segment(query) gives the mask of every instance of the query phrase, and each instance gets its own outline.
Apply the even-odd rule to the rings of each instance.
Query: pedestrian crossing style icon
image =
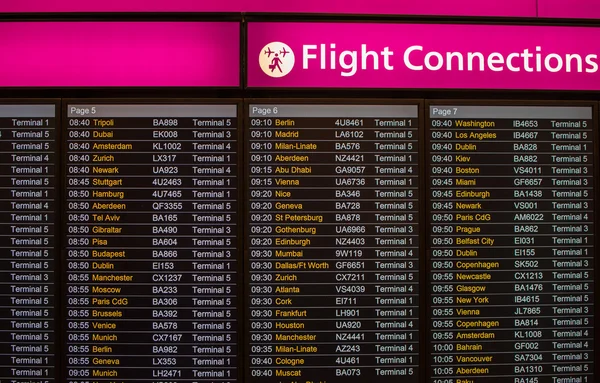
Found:
[[[293,68],[295,61],[295,57],[291,48],[287,45],[281,42],[273,42],[266,45],[261,51],[259,58],[259,64],[264,73],[271,77],[277,78],[285,76],[290,73]]]

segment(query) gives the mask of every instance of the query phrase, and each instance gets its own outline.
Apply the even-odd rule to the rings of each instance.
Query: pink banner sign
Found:
[[[536,0],[511,0],[493,1],[471,0],[372,0],[368,1],[354,0],[331,0],[327,1],[315,0],[291,1],[254,0],[238,0],[220,1],[198,0],[56,0],[0,0],[0,13],[57,12],[244,12],[279,13],[330,13],[334,14],[429,15],[490,16],[536,17]]]
[[[538,0],[538,16],[546,18],[575,18],[598,19],[600,18],[600,1],[596,0]]]
[[[61,12],[90,12],[94,13],[101,12],[241,12],[247,0],[231,0],[225,1],[203,0],[90,0],[4,0],[0,2],[0,13],[29,13],[34,12],[38,13]]]
[[[240,85],[239,71],[240,55],[240,25],[236,22],[6,22],[0,24],[0,50],[4,53],[0,66],[0,87],[117,87],[236,87]]]
[[[600,48],[594,42],[600,40],[600,28],[531,26],[398,24],[335,23],[248,23],[247,86],[269,88],[360,88],[501,89],[580,90],[600,90]]]

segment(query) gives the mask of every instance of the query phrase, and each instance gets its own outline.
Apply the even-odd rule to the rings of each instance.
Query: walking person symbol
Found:
[[[263,73],[269,77],[276,78],[284,77],[290,73],[294,67],[295,61],[294,53],[289,46],[281,42],[271,42],[263,47],[259,52],[258,59],[259,66]]]
[[[275,57],[272,60],[270,65],[269,66],[269,70],[270,68],[272,73],[275,69],[276,68],[281,72],[283,72],[280,66],[282,63],[281,59],[277,56],[279,56],[278,53],[275,53]]]

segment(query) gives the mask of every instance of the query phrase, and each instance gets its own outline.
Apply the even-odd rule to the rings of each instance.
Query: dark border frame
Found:
[[[54,227],[54,256],[52,260],[55,266],[53,271],[54,283],[54,306],[53,310],[54,314],[54,353],[53,357],[55,362],[54,369],[54,376],[49,378],[50,381],[58,382],[62,376],[62,370],[64,350],[61,336],[64,332],[60,318],[62,314],[63,300],[64,296],[60,288],[62,281],[62,273],[61,271],[64,267],[61,254],[62,244],[61,239],[63,238],[59,234],[62,229],[60,222],[63,209],[61,204],[62,198],[62,188],[59,186],[62,175],[62,164],[60,152],[60,144],[62,140],[61,131],[62,122],[60,110],[61,100],[57,98],[50,98],[46,99],[38,98],[19,99],[11,98],[0,99],[0,104],[5,105],[15,104],[18,105],[28,104],[37,105],[55,105],[54,130],[54,167],[54,193],[55,197],[53,214],[55,218],[53,223]]]
[[[425,148],[423,144],[424,120],[423,116],[424,104],[423,100],[415,99],[399,99],[365,98],[361,99],[353,98],[245,98],[244,103],[244,143],[244,179],[247,184],[251,176],[248,171],[250,152],[249,148],[250,142],[249,128],[251,119],[248,112],[250,105],[257,104],[290,104],[313,105],[416,105],[418,109],[417,119],[418,123],[417,137],[418,143],[418,161],[423,161]],[[425,214],[424,210],[425,202],[420,196],[424,193],[424,180],[422,176],[418,180],[418,193],[419,197],[417,215],[420,219],[417,223],[418,244],[419,248],[418,259],[419,266],[415,270],[418,276],[419,295],[423,294],[426,289],[423,267],[426,259],[424,243],[426,243],[422,230]],[[426,366],[422,364],[424,354],[423,348],[426,344],[422,343],[426,334],[419,319],[426,311],[426,307],[423,303],[424,297],[420,295],[418,301],[419,306],[417,320],[420,324],[418,329],[419,339],[419,356],[416,362],[419,366],[416,376],[418,382],[423,382],[425,375],[424,370]],[[244,231],[244,272],[245,280],[242,289],[246,301],[250,300],[249,285],[249,265],[250,261],[249,250],[249,238]],[[250,188],[244,185],[244,227],[248,232],[250,222],[247,218],[249,213]],[[244,347],[248,349],[250,342],[250,307],[247,303],[245,307],[247,318],[244,330]],[[257,383],[262,378],[253,378],[250,373],[249,352],[244,357],[246,361],[244,378],[243,383]],[[420,176],[423,165],[419,164],[417,168]],[[274,376],[265,379],[274,380],[278,379]],[[334,128],[325,128],[322,130],[334,130]],[[274,126],[268,129],[276,130]],[[262,118],[276,118],[267,116]],[[346,379],[342,377],[340,381]]]
[[[592,164],[593,185],[594,189],[592,195],[594,205],[593,209],[594,215],[592,232],[595,237],[592,252],[594,257],[592,280],[595,288],[591,291],[594,295],[593,307],[597,301],[600,287],[596,279],[598,274],[597,269],[600,263],[596,254],[599,245],[597,240],[600,230],[598,223],[599,203],[598,199],[600,182],[598,178],[600,173],[598,164],[600,163],[599,144],[599,123],[598,118],[599,106],[597,102],[581,100],[575,101],[515,100],[504,100],[484,99],[480,100],[468,99],[427,99],[425,105],[426,123],[425,127],[426,133],[430,133],[431,121],[428,111],[431,106],[450,103],[454,105],[475,106],[543,106],[547,107],[558,106],[579,106],[592,108],[592,149],[594,153]],[[598,328],[600,321],[597,314],[598,310],[594,309],[592,313],[594,319],[592,323],[594,343],[591,348],[595,355],[595,359],[589,359],[593,367],[591,378],[593,380],[598,372],[598,368],[595,363],[598,358],[598,348],[600,341],[598,334]],[[425,341],[427,357],[425,364],[428,372],[427,383],[433,379],[431,372],[429,355],[431,342],[428,338],[431,331],[430,300],[430,291],[427,291],[428,298],[426,308],[426,315],[422,318],[426,319],[427,337]],[[427,284],[428,290],[432,283],[430,279],[431,275],[429,254],[431,250],[429,230],[431,211],[429,202],[426,207],[427,220],[423,222],[426,227],[426,251],[428,255],[426,262]],[[431,177],[429,173],[430,141],[430,135],[425,133],[426,159],[426,177],[428,181]],[[428,182],[425,188],[427,201],[431,187]]]
[[[61,167],[62,172],[60,176],[63,182],[59,189],[64,192],[60,200],[62,206],[66,206],[67,193],[68,187],[66,166],[67,162],[68,148],[68,105],[72,103],[105,105],[110,104],[133,105],[146,105],[151,104],[174,105],[190,104],[203,105],[236,105],[237,113],[236,137],[237,141],[236,153],[237,157],[237,194],[238,204],[236,225],[239,238],[237,240],[236,272],[238,293],[236,309],[238,315],[237,320],[237,372],[238,380],[242,379],[244,354],[242,336],[242,331],[244,320],[244,308],[243,293],[240,288],[243,284],[243,237],[242,233],[243,225],[243,217],[240,211],[243,189],[241,173],[243,164],[243,158],[241,150],[243,146],[242,138],[243,118],[242,100],[238,98],[171,98],[167,99],[153,98],[133,98],[129,99],[117,98],[74,98],[72,99],[62,99],[61,113],[64,123],[60,126],[64,139],[60,140],[61,162],[65,165]],[[62,265],[59,272],[65,276],[56,287],[56,291],[60,292],[60,296],[66,299],[67,295],[67,279],[68,269]],[[63,215],[57,225],[60,229],[60,239],[66,244],[67,230],[66,209],[60,209]],[[66,382],[69,378],[66,373],[67,369],[67,352],[63,349],[62,354],[63,359],[61,374],[57,377],[56,382]],[[59,322],[66,325],[67,321],[67,305],[63,303]],[[60,334],[63,343],[66,344],[67,330],[63,328]],[[66,264],[66,246],[60,247],[64,254],[64,259]]]

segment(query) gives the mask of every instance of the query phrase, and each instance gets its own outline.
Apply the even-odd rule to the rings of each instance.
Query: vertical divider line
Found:
[[[248,270],[246,261],[248,258],[246,242],[247,208],[246,203],[246,191],[248,188],[248,175],[246,171],[246,128],[247,124],[246,119],[246,99],[242,98],[237,102],[238,108],[238,130],[237,134],[238,142],[237,149],[238,147],[238,203],[237,207],[238,219],[238,296],[238,323],[237,327],[238,351],[238,382],[246,382],[249,377],[249,371],[247,372],[246,360],[248,353],[246,347],[249,343],[248,321],[246,319],[246,310],[248,303],[249,293],[247,287],[248,281],[247,270]],[[239,87],[242,91],[242,97],[245,96],[244,92],[247,82],[246,66],[247,36],[247,23],[243,12],[239,23],[240,27],[240,82]]]
[[[244,115],[245,105],[242,99],[236,100],[238,121],[236,126],[237,150],[237,180],[236,184],[237,188],[237,233],[238,231],[237,245],[238,249],[237,254],[237,302],[237,347],[238,351],[237,370],[237,382],[246,382],[245,372],[246,344],[245,318],[246,300],[247,290],[246,292],[245,259],[247,259],[245,241],[245,216],[246,214],[244,192],[247,180],[245,171],[244,128],[245,124]]]
[[[237,328],[238,350],[238,382],[246,382],[250,376],[247,370],[246,361],[248,353],[246,347],[249,343],[249,334],[247,326],[246,311],[248,304],[249,293],[247,288],[248,278],[246,274],[248,270],[246,260],[248,258],[246,242],[246,228],[247,220],[246,191],[248,187],[248,175],[246,172],[246,129],[247,124],[246,119],[246,101],[244,91],[247,85],[246,62],[247,40],[247,23],[245,19],[245,13],[242,12],[240,23],[240,82],[239,87],[242,91],[242,98],[238,102],[238,130],[237,134],[238,142],[237,149],[238,147],[238,206],[238,279],[238,324]]]
[[[242,275],[242,284],[241,289],[243,308],[243,315],[244,321],[240,325],[239,330],[243,336],[240,336],[243,352],[243,363],[243,376],[242,383],[246,383],[250,381],[250,365],[249,361],[250,339],[250,316],[248,315],[250,294],[249,291],[249,255],[248,247],[247,228],[249,221],[246,216],[249,211],[249,175],[247,171],[248,158],[249,154],[248,147],[249,132],[247,128],[249,124],[249,115],[245,109],[249,107],[251,100],[244,97],[241,112],[243,117],[241,123],[241,128],[240,135],[241,139],[240,146],[243,150],[240,154],[240,161],[242,165],[240,171],[243,176],[243,180],[239,195],[241,196],[240,204],[240,208],[244,215],[239,218],[242,223],[241,238],[242,248],[239,250],[242,255],[241,269]]]
[[[420,157],[421,164],[419,174],[421,179],[420,184],[421,188],[420,195],[421,199],[420,204],[421,211],[420,236],[420,259],[422,263],[420,265],[420,301],[421,309],[420,346],[421,382],[425,383],[429,381],[431,376],[431,372],[429,366],[429,355],[430,351],[428,339],[430,331],[430,322],[428,306],[430,301],[429,282],[429,250],[428,246],[429,242],[429,186],[427,181],[429,178],[429,164],[428,160],[429,150],[429,138],[428,134],[429,130],[429,101],[424,99],[421,103],[419,114],[421,122],[420,123],[421,130],[418,138],[422,149]]]
[[[65,203],[66,193],[66,151],[67,146],[66,142],[67,134],[63,134],[63,129],[66,129],[66,124],[62,124],[66,119],[66,104],[63,99],[56,100],[55,135],[55,177],[54,181],[55,195],[55,213],[54,232],[55,242],[54,277],[55,313],[55,336],[54,340],[55,350],[55,382],[59,382],[63,383],[67,381],[66,364],[66,327],[64,322],[66,321],[66,308],[65,310],[66,293],[64,283],[67,277],[66,266],[66,251],[64,247],[65,242],[64,238],[66,231]]]
[[[600,293],[600,287],[597,280],[598,274],[598,266],[600,266],[600,262],[597,255],[598,243],[598,238],[600,238],[600,229],[598,224],[599,210],[599,201],[598,197],[600,190],[600,171],[599,167],[600,161],[600,147],[598,129],[600,128],[599,117],[600,104],[597,101],[592,106],[593,110],[592,117],[592,130],[593,153],[593,171],[594,179],[593,188],[594,220],[593,219],[595,237],[593,243],[592,254],[594,255],[593,270],[594,295],[592,315],[594,319],[593,324],[594,344],[593,351],[594,355],[592,377],[592,381],[596,382],[600,371],[598,365],[599,357],[598,352],[600,348],[600,336],[599,332],[600,326],[599,310],[597,309],[598,297]]]

